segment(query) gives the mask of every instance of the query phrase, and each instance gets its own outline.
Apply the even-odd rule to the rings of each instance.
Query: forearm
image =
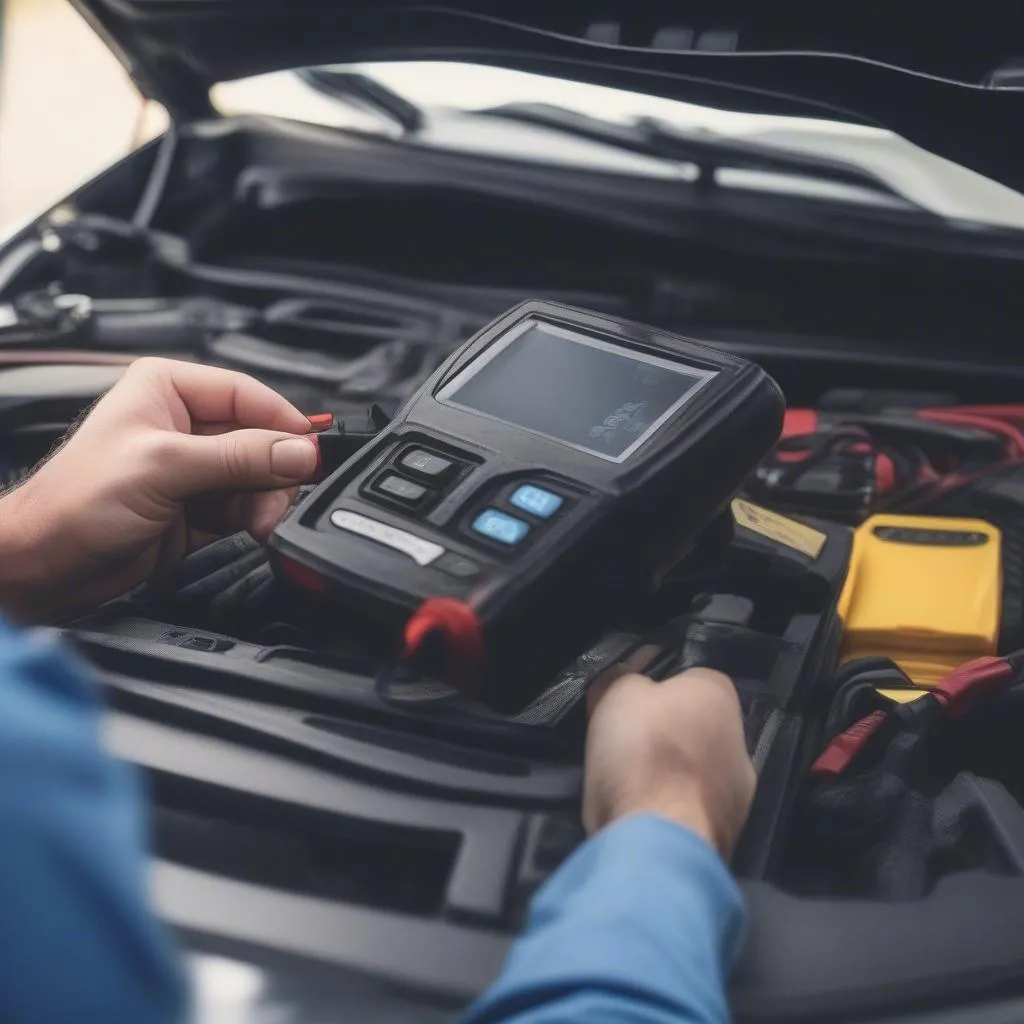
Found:
[[[559,1024],[621,1021],[633,1024],[723,1024],[729,1019],[724,986],[742,941],[744,914],[737,888],[720,857],[705,842],[675,823],[649,815],[636,815],[612,825],[573,856],[536,896],[526,930],[513,947],[501,978],[469,1013],[465,1024]]]

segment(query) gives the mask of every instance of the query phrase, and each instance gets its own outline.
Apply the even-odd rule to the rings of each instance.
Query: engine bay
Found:
[[[733,865],[752,904],[756,927],[733,992],[739,1019],[837,1020],[965,997],[993,973],[1012,990],[1024,952],[1011,912],[1024,904],[1024,780],[1016,756],[1021,692],[1012,688],[944,728],[901,767],[881,749],[823,797],[807,770],[829,740],[894,700],[879,692],[909,688],[891,674],[871,678],[843,663],[840,601],[853,555],[853,529],[878,512],[984,520],[1001,533],[999,655],[1017,649],[1024,627],[1024,454],[990,420],[1019,397],[1024,374],[1015,350],[1024,313],[1015,256],[1000,260],[832,242],[785,230],[715,232],[661,186],[632,191],[609,175],[523,165],[510,171],[479,157],[414,151],[396,161],[394,142],[269,121],[242,120],[180,128],[87,187],[10,245],[0,260],[0,481],[14,487],[136,357],[156,355],[207,362],[257,375],[307,413],[331,413],[354,447],[381,427],[443,358],[496,315],[525,298],[549,298],[689,335],[760,363],[781,385],[794,416],[775,455],[748,484],[729,543],[681,565],[649,607],[623,610],[622,622],[516,714],[497,714],[429,681],[382,699],[374,666],[332,609],[281,585],[262,547],[243,533],[221,539],[186,559],[173,577],[150,583],[60,630],[94,667],[109,693],[113,749],[149,770],[155,803],[154,844],[167,893],[197,872],[257,889],[380,915],[359,951],[325,925],[281,921],[284,949],[363,965],[457,1002],[473,994],[496,964],[533,891],[582,838],[576,811],[588,684],[600,670],[642,646],[655,677],[710,663],[735,677],[760,788]],[[821,931],[842,933],[848,953],[811,948]],[[185,932],[204,934],[203,921],[171,908]]]

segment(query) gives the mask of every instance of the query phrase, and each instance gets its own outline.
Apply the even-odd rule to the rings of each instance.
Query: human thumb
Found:
[[[315,473],[318,457],[315,439],[274,431],[251,429],[241,429],[211,436],[179,435],[173,454],[174,469],[165,476],[174,498],[182,500],[210,491],[233,490],[264,490],[288,488],[307,480]]]

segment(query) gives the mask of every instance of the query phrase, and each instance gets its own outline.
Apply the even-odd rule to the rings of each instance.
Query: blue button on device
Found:
[[[519,487],[513,492],[509,499],[511,504],[539,518],[546,519],[551,517],[563,504],[564,498],[560,495],[551,492],[538,486],[526,484]]]
[[[528,524],[497,509],[489,508],[480,513],[472,523],[472,530],[490,539],[509,546],[513,546],[517,544],[525,537],[529,530]]]

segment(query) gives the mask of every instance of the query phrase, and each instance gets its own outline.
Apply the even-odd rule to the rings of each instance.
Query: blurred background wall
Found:
[[[66,0],[1,0],[3,21],[0,36],[0,234],[51,204],[163,127],[161,112],[141,103],[137,91],[114,56]]]

